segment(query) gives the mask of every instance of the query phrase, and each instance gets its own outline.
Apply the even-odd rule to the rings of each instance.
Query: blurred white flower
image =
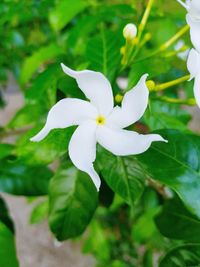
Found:
[[[177,57],[184,61],[186,61],[187,60],[190,49],[187,49],[185,45],[185,42],[183,40],[179,40],[175,45],[174,47],[175,51],[177,51],[178,52]]]
[[[187,22],[190,27],[190,34],[192,43],[196,50],[200,53],[200,0],[187,0],[186,2],[180,1],[182,0],[177,0],[181,5],[185,7],[188,12],[186,16],[186,18]]]
[[[45,138],[52,129],[59,128],[65,128],[74,125],[79,125],[73,134],[69,144],[69,155],[74,165],[79,169],[89,174],[95,185],[98,191],[100,186],[100,179],[94,168],[93,163],[96,157],[96,142],[117,156],[133,155],[142,153],[148,149],[153,141],[165,141],[160,135],[156,134],[142,135],[132,131],[122,130],[140,119],[147,107],[148,103],[148,98],[149,92],[146,83],[147,74],[142,76],[135,88],[126,93],[122,101],[122,105],[114,107],[113,97],[111,85],[104,75],[98,72],[88,70],[80,71],[75,71],[62,64],[61,64],[63,71],[68,75],[74,78],[83,92],[90,102],[73,98],[67,98],[60,101],[50,109],[44,128],[35,136],[30,140],[37,142]]]
[[[130,23],[126,25],[123,30],[123,34],[124,38],[128,40],[132,40],[136,37],[137,33],[137,28],[135,24],[131,23]]]
[[[191,50],[188,57],[187,66],[191,76],[190,79],[190,80],[194,78],[194,95],[197,103],[200,108],[200,53],[194,49],[191,49]]]

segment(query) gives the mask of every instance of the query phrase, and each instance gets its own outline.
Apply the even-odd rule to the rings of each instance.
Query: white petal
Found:
[[[198,18],[200,17],[200,1],[198,0],[192,0],[189,4],[189,13],[192,14],[190,15],[195,17]]]
[[[94,171],[93,162],[95,161],[96,155],[96,130],[97,126],[95,122],[88,122],[79,126],[73,134],[69,144],[69,155],[73,163],[76,167],[82,171],[86,172],[91,178],[95,185],[98,191],[99,191],[100,184],[101,182],[99,177],[95,170]]]
[[[190,80],[197,76],[200,71],[200,55],[195,49],[191,49],[191,52],[190,50],[189,55],[187,61],[187,65],[188,71],[189,71],[191,75]]]
[[[141,78],[135,87],[126,93],[123,99],[121,107],[118,107],[118,106],[114,108],[111,114],[108,118],[107,123],[119,128],[124,128],[132,124],[140,119],[144,113],[147,107],[148,103],[149,90],[148,89],[146,85],[147,74],[146,74],[141,77]]]
[[[186,16],[187,22],[190,27],[190,33],[191,41],[196,50],[200,53],[200,18],[197,20],[193,18],[192,18],[190,14],[186,14],[188,15]]]
[[[114,154],[119,156],[134,155],[142,153],[148,149],[153,141],[162,141],[167,142],[167,141],[163,139],[160,135],[156,134],[142,135],[132,131],[130,131],[119,129],[118,130],[109,128],[104,126],[100,126],[97,130],[97,142],[105,148]]]
[[[184,2],[181,0],[177,0],[177,2],[179,2],[184,8],[188,9],[188,5]]]
[[[61,100],[56,104],[52,107],[48,114],[46,123],[44,127],[37,135],[29,140],[38,142],[45,138],[52,129],[61,128],[65,128],[70,126],[77,125],[81,124],[83,121],[96,118],[98,114],[96,108],[89,103],[89,102],[83,100],[68,98]]]
[[[105,116],[109,114],[113,108],[113,98],[112,89],[109,81],[108,80],[102,73],[88,70],[80,71],[75,71],[69,68],[63,64],[61,64],[63,71],[68,75],[76,79],[77,82],[79,87],[83,92],[85,95],[91,102],[93,104],[97,107],[101,115],[105,115]]]
[[[195,77],[194,88],[194,94],[197,104],[199,107],[200,109],[200,74]]]

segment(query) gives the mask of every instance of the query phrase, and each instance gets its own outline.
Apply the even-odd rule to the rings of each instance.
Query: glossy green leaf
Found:
[[[39,142],[32,142],[31,143],[30,138],[34,136],[43,126],[39,126],[41,127],[36,127],[28,132],[22,136],[20,138],[17,143],[16,152],[17,156],[24,160],[27,163],[31,165],[36,164],[47,164],[59,159],[59,157],[60,157],[67,153],[68,149],[68,145],[72,134],[74,130],[74,126],[66,129],[60,129],[52,130],[48,135],[46,138]]]
[[[13,234],[6,226],[5,224],[0,221],[0,266],[3,267],[19,267],[19,263],[17,259],[15,246],[15,242]]]
[[[200,259],[200,244],[187,244],[189,245],[184,245],[177,247],[173,249],[165,255],[165,256],[161,261],[159,265],[159,267],[199,267]]]
[[[52,175],[52,173],[47,167],[43,166],[30,166],[26,165],[22,162],[16,161],[11,161],[5,160],[0,162],[0,192],[4,192],[9,193],[16,195],[35,196],[44,195],[48,193],[48,187],[49,181]]]
[[[158,228],[163,235],[169,238],[176,239],[184,240],[190,242],[199,242],[200,230],[200,220],[193,215],[186,209],[181,201],[177,199],[174,199],[169,201],[165,204],[163,209],[157,217],[156,215],[155,221]]]
[[[82,172],[81,172],[74,167],[70,167],[70,168],[66,170],[62,169],[56,173],[50,183],[49,194],[50,201],[49,214],[49,221],[50,227],[52,231],[55,235],[58,240],[64,240],[75,237],[83,233],[90,221],[96,209],[97,205],[97,197],[98,195],[96,189],[89,176]]]
[[[200,159],[199,155],[200,147],[200,140],[199,136],[194,135],[190,134],[185,134],[178,131],[172,130],[163,130],[158,132],[168,141],[168,143],[158,142],[153,143],[150,149],[146,152],[142,154],[137,156],[137,158],[144,166],[144,172],[150,177],[157,180],[175,190],[185,204],[190,210],[193,213],[200,217],[200,203],[199,199],[200,191],[200,171],[199,173]]]
[[[121,34],[120,37],[116,31],[116,33],[112,32],[104,31],[106,30],[102,29],[100,35],[96,36],[98,37],[91,38],[87,45],[86,56],[90,64],[90,68],[93,70],[99,71],[103,73],[112,81],[115,76],[118,66],[120,63],[120,59],[121,57],[120,52],[120,48],[122,44]]]
[[[74,2],[73,3],[69,0],[60,0],[57,4],[55,8],[55,9],[52,10],[49,15],[49,20],[51,25],[55,31],[59,31],[60,30],[68,24],[71,20],[74,17],[79,13],[85,9],[88,5],[88,1],[81,0],[77,0]]]
[[[134,205],[136,200],[140,197],[144,189],[144,179],[145,177],[141,168],[141,165],[136,161],[134,157],[117,157],[110,153],[105,150],[101,150],[101,152],[99,153],[96,161],[100,170],[102,176],[115,193],[119,194],[125,201],[131,205]]]

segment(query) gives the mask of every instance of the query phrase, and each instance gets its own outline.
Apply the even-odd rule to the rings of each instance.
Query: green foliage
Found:
[[[0,192],[4,192],[9,193],[15,195],[34,196],[38,196],[47,194],[48,190],[48,184],[51,177],[52,173],[47,167],[43,166],[29,166],[24,163],[17,160],[9,161],[11,160],[2,160],[0,163]]]
[[[32,224],[35,224],[40,223],[45,219],[46,219],[48,215],[48,211],[49,205],[48,200],[45,199],[34,207],[30,216],[29,222]]]
[[[90,178],[85,174],[79,171],[75,167],[71,167],[67,169],[62,169],[58,171],[51,181],[49,191],[49,213],[49,223],[52,231],[55,235],[58,240],[62,241],[76,236],[82,234],[85,229],[92,218],[93,215],[97,206],[97,192],[95,187]],[[87,206],[87,209],[84,208]]]
[[[140,164],[132,157],[117,157],[108,152],[104,150],[102,150],[97,159],[100,171],[102,176],[110,187],[111,187],[113,191],[119,194],[125,201],[131,205],[134,205],[136,201],[141,195],[143,191],[144,187],[144,175],[141,168]]]
[[[145,170],[149,177],[153,178],[175,190],[188,208],[195,214],[200,218],[200,212],[199,205],[197,200],[200,193],[199,153],[200,147],[200,140],[198,136],[190,134],[186,134],[173,130],[164,130],[159,132],[167,141],[168,139],[168,144],[163,143],[159,143],[153,144],[149,150],[143,154],[137,156],[138,160],[144,164]],[[159,158],[159,169],[157,163]]]
[[[14,240],[13,234],[5,224],[4,224],[0,221],[0,261],[0,266],[3,267],[19,267],[19,264],[16,255]]]
[[[49,13],[49,19],[50,23],[55,31],[61,30],[64,27],[70,22],[73,17],[86,8],[88,4],[88,1],[80,0],[76,0],[72,5],[70,0],[61,0],[56,7],[56,8]]]
[[[14,232],[14,227],[11,219],[8,212],[7,207],[3,199],[1,197],[0,199],[0,266],[3,267],[19,267],[18,259],[17,258],[15,245]]]
[[[170,251],[162,260],[159,266],[160,267],[183,267],[181,266],[192,267],[190,266],[198,267],[200,262],[200,245],[198,244],[187,244],[189,245],[185,245],[177,247]]]
[[[193,243],[198,243],[199,241],[200,229],[200,220],[189,212],[184,206],[182,202],[178,199],[172,199],[166,203],[162,211],[156,218],[156,223],[159,229],[163,235],[169,238],[183,240]]]

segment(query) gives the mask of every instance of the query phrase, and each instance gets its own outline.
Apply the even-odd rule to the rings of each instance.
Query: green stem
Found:
[[[147,22],[151,11],[153,5],[155,0],[149,0],[149,2],[148,3],[145,11],[143,17],[139,26],[138,37],[138,41],[140,41],[141,37]]]
[[[197,105],[196,104],[196,102],[194,98],[184,99],[180,99],[172,98],[164,96],[160,97],[154,98],[160,101],[167,102],[167,103],[180,104],[191,106]]]
[[[190,75],[185,75],[187,76],[184,76],[180,78],[173,80],[169,82],[163,83],[155,86],[155,88],[150,91],[161,91],[176,85],[186,81],[190,79]]]
[[[180,29],[176,34],[164,43],[156,50],[152,52],[152,53],[145,57],[137,60],[133,62],[132,60],[131,62],[132,64],[140,62],[148,59],[164,51],[168,48],[187,32],[189,30],[189,26],[187,25],[186,25]],[[133,60],[137,54],[137,51],[136,50],[133,56],[132,59]]]

